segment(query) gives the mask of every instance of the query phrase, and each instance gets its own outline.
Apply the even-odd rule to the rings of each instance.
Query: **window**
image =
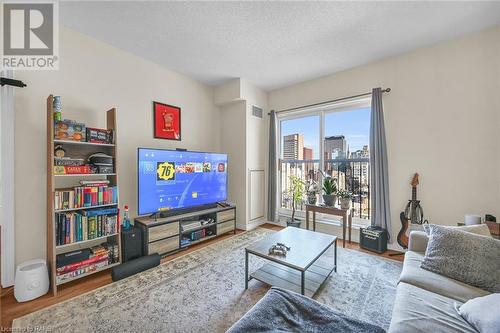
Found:
[[[370,112],[369,99],[329,106],[327,108],[305,111],[292,115],[280,115],[280,154],[281,158],[279,172],[281,200],[281,213],[286,213],[291,207],[290,199],[286,192],[289,187],[291,175],[299,178],[306,182],[316,181],[320,185],[323,177],[321,171],[326,175],[333,177],[337,182],[339,189],[346,190],[352,193],[351,206],[354,210],[354,217],[357,224],[368,224],[370,217],[369,143]],[[304,210],[303,205],[299,204],[297,209]],[[321,203],[321,192],[316,198]]]
[[[280,121],[280,133],[281,141],[280,148],[281,162],[280,166],[281,174],[279,179],[281,180],[281,207],[291,209],[291,202],[289,196],[286,195],[286,191],[289,187],[290,183],[290,177],[298,177],[305,181],[312,179],[318,180],[319,176],[319,147],[320,135],[317,130],[320,124],[320,115],[314,115],[284,120]],[[299,209],[304,208],[300,204]]]

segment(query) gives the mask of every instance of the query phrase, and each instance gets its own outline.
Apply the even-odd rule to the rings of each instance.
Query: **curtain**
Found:
[[[370,132],[370,169],[372,210],[371,225],[381,227],[387,230],[390,238],[391,234],[391,226],[388,179],[388,167],[386,143],[384,122],[382,96],[382,92],[381,88],[374,88],[372,91]]]
[[[269,177],[268,186],[268,205],[267,217],[268,221],[275,221],[277,216],[277,149],[278,142],[277,137],[277,118],[276,113],[273,109],[270,113],[269,145],[269,152],[268,179]]]
[[[15,205],[14,180],[14,88],[10,86],[6,85],[0,88],[0,152],[1,156],[0,169],[0,200],[1,250],[2,255],[1,266],[1,283],[2,287],[7,287],[14,284],[15,268],[15,226],[14,209]],[[10,69],[5,71],[0,72],[0,76],[13,79],[13,73]]]

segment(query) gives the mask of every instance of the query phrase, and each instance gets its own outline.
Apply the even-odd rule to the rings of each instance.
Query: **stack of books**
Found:
[[[77,242],[84,241],[115,234],[119,231],[118,208],[104,208],[102,209],[98,209],[74,212],[72,213],[55,213],[56,233],[56,245],[58,246]]]
[[[56,272],[57,283],[59,284],[69,279],[101,269],[111,264],[118,262],[118,244],[109,244],[105,243],[91,248],[91,254],[87,259],[80,261],[71,263],[61,266],[58,265]]]
[[[103,205],[113,204],[117,203],[118,197],[118,188],[115,186],[109,187],[106,185],[93,185],[91,186],[81,186],[68,189],[59,190],[55,191],[54,203],[55,210],[59,210],[81,208]]]

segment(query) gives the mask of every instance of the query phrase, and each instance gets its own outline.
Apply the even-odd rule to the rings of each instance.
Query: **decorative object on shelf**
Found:
[[[92,143],[112,144],[114,141],[114,134],[113,130],[95,128],[91,128],[87,127],[86,130],[86,141]]]
[[[54,121],[61,121],[62,119],[62,115],[61,111],[62,111],[61,97],[59,96],[54,96],[53,99],[53,109],[54,115],[53,113]]]
[[[63,147],[63,145],[61,144],[57,144],[54,149],[54,153],[55,157],[61,158],[65,157],[66,151]]]
[[[46,261],[42,259],[33,259],[25,262],[19,265],[16,269],[14,288],[14,296],[18,302],[23,302],[32,300],[46,294],[49,288],[49,276]]]
[[[131,227],[129,212],[129,208],[128,205],[125,205],[124,208],[123,225],[123,229],[125,230],[129,230]]]
[[[104,153],[100,152],[92,154],[88,157],[88,161],[89,163],[97,168],[97,173],[104,174],[108,174],[113,173],[113,157]]]
[[[352,193],[348,191],[344,190],[339,190],[337,193],[337,195],[340,201],[340,205],[342,209],[349,209],[351,204],[352,197]]]
[[[336,182],[334,178],[328,176],[324,179],[323,184],[323,193],[324,191],[323,197],[324,203],[325,205],[330,207],[334,206],[337,200],[337,186]]]
[[[75,121],[64,119],[66,120],[55,121],[54,130],[54,138],[57,140],[83,141],[86,141],[86,128],[84,123],[79,123]]]
[[[292,216],[287,221],[287,226],[291,226],[300,228],[301,221],[295,218],[296,209],[298,204],[302,202],[304,194],[305,186],[304,182],[297,176],[289,176],[290,184],[285,194],[286,198],[291,201],[292,211]]]
[[[306,183],[306,195],[308,203],[312,205],[316,204],[317,200],[317,196],[320,191],[318,184],[315,180],[309,179]]]
[[[271,246],[268,253],[270,255],[276,255],[284,257],[286,257],[287,253],[287,252],[291,250],[291,247],[286,246],[284,243],[278,243],[276,244]]]
[[[154,120],[154,138],[173,140],[181,141],[181,108],[179,107],[161,103],[157,102],[153,102]]]
[[[465,225],[474,225],[481,224],[482,220],[482,217],[479,215],[468,214],[464,216],[464,221]]]

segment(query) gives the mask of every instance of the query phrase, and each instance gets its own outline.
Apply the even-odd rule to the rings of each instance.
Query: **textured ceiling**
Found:
[[[171,69],[212,85],[237,77],[243,77],[267,91],[346,69],[492,26],[500,23],[500,2],[147,2],[60,2],[60,18],[61,24]]]

